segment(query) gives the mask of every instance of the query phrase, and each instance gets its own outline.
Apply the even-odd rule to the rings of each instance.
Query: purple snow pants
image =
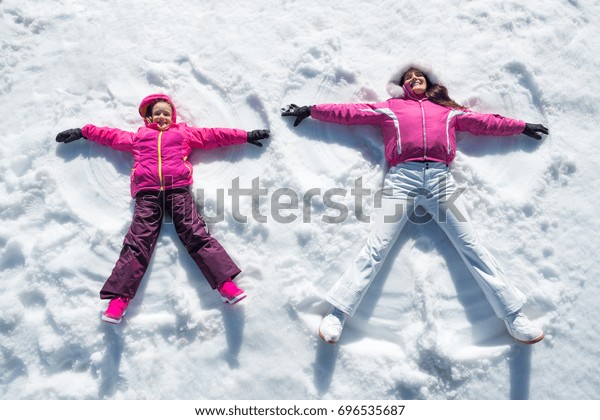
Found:
[[[125,237],[122,250],[110,277],[108,278],[100,292],[101,299],[110,299],[120,296],[134,298],[148,266],[161,228],[164,211],[170,215],[178,235],[190,255],[196,263],[212,288],[216,288],[229,278],[234,279],[241,271],[216,239],[210,235],[204,221],[198,212],[191,192],[187,189],[174,189],[160,192],[144,191],[136,194],[133,220]]]

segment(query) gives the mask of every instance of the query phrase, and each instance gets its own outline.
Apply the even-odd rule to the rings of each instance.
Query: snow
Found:
[[[0,99],[4,123],[0,152],[0,399],[270,399],[594,400],[599,397],[600,317],[597,253],[599,179],[594,145],[600,140],[596,126],[600,112],[598,2],[581,0],[505,0],[408,3],[388,0],[329,2],[282,0],[176,2],[146,1],[0,1]],[[385,100],[387,79],[406,61],[430,62],[454,99],[474,109],[547,125],[552,133],[541,143],[523,136],[504,138],[462,136],[453,170],[479,234],[510,277],[530,298],[523,311],[545,328],[547,338],[532,347],[518,344],[509,337],[441,229],[434,224],[408,225],[338,345],[326,345],[315,332],[326,307],[322,298],[361,247],[371,226],[357,220],[350,191],[360,177],[364,189],[379,190],[386,169],[379,131],[371,127],[344,127],[307,120],[296,128],[278,113],[283,105]],[[141,123],[136,107],[143,97],[157,91],[171,95],[178,107],[179,120],[197,126],[272,130],[262,149],[247,145],[193,153],[195,190],[204,195],[210,230],[244,270],[238,281],[250,297],[233,307],[223,305],[180,244],[172,225],[167,220],[141,289],[120,326],[100,322],[106,304],[97,295],[116,260],[134,208],[129,193],[130,156],[83,140],[62,146],[53,141],[57,132],[90,123],[135,131]],[[238,206],[248,223],[236,222],[230,192],[237,179],[241,188],[250,188],[254,179],[268,192],[254,209],[267,218],[266,224],[252,217],[252,199],[243,196]],[[350,209],[342,223],[327,223],[324,217],[341,215],[323,199],[342,188],[346,194],[329,197]],[[298,205],[274,214],[272,199],[284,189],[280,204],[298,196]],[[366,214],[373,208],[372,195],[364,198]],[[224,211],[219,221],[219,190]]]

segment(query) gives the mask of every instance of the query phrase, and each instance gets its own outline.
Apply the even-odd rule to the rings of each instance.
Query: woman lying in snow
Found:
[[[388,91],[392,97],[385,102],[366,104],[325,104],[299,107],[293,104],[282,110],[282,115],[295,117],[294,127],[309,116],[321,121],[350,125],[380,125],[384,139],[385,155],[390,167],[385,179],[381,211],[377,213],[375,225],[362,249],[343,275],[328,292],[327,299],[333,306],[320,323],[319,336],[328,343],[338,342],[346,319],[353,315],[407,221],[412,219],[414,213],[408,210],[423,206],[446,233],[481,288],[497,316],[503,320],[511,336],[522,343],[533,344],[543,339],[544,332],[532,323],[520,310],[527,298],[509,280],[490,253],[479,241],[449,170],[456,153],[456,131],[466,131],[476,135],[510,136],[522,133],[539,140],[549,131],[542,125],[531,124],[497,115],[475,113],[456,103],[448,96],[447,89],[436,81],[433,75],[416,66],[410,65],[401,70],[388,85]],[[403,209],[401,217],[392,217],[398,208]]]

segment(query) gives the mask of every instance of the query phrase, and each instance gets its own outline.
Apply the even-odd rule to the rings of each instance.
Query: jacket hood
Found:
[[[172,120],[172,124],[175,124],[177,117],[176,108],[173,102],[169,96],[164,94],[153,94],[144,98],[141,103],[139,107],[139,113],[147,127],[150,123],[146,119],[146,114],[148,107],[149,107],[158,100],[161,99],[166,100],[171,106],[173,111]]]
[[[426,63],[418,62],[410,62],[400,67],[397,71],[392,74],[389,81],[386,86],[386,89],[389,95],[394,98],[404,98],[407,94],[404,87],[400,85],[400,80],[406,71],[412,68],[420,69],[427,77],[428,80],[433,84],[441,84],[440,80],[438,76],[434,71],[432,66]]]

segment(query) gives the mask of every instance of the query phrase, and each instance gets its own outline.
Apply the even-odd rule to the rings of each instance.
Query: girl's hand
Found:
[[[60,143],[69,143],[78,139],[83,138],[82,131],[79,127],[75,129],[71,129],[60,132],[56,137],[56,141]]]
[[[271,131],[267,130],[252,130],[254,131],[247,132],[247,142],[262,148],[262,145],[258,140],[264,139],[269,137]]]
[[[541,124],[534,124],[526,123],[526,127],[522,133],[537,140],[541,140],[542,136],[538,133],[546,134],[546,136],[549,132],[549,131],[546,127]]]

